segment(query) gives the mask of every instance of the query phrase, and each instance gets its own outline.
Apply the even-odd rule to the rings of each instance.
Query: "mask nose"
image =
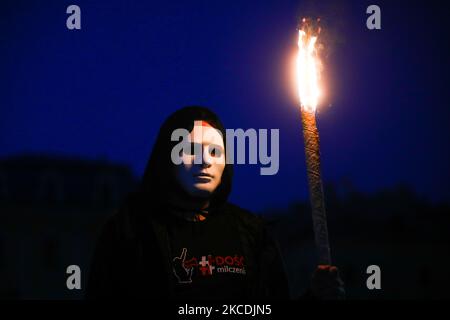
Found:
[[[204,146],[203,148],[202,157],[202,167],[204,167],[206,168],[211,166],[212,162],[212,161],[211,157],[209,153],[209,148],[208,146]]]

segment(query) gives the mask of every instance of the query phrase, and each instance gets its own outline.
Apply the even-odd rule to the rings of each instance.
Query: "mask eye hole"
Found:
[[[195,147],[196,143],[189,143],[187,146],[180,151],[180,156],[181,156],[183,152],[184,154],[192,156],[195,155]]]
[[[209,154],[213,157],[220,157],[222,155],[223,151],[221,147],[217,145],[210,145],[209,148]]]

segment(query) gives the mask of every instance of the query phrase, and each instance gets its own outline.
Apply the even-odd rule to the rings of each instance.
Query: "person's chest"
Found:
[[[216,298],[239,297],[245,290],[247,277],[246,260],[243,250],[240,235],[234,221],[225,215],[216,217],[211,217],[204,221],[198,222],[188,222],[176,224],[168,229],[171,249],[171,262],[176,296],[180,297],[201,298]]]

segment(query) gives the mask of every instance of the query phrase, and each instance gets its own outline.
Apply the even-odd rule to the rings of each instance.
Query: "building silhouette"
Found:
[[[83,297],[89,270],[89,264],[99,229],[105,219],[113,213],[127,194],[135,188],[136,180],[127,166],[110,163],[104,160],[89,160],[77,158],[43,155],[21,155],[0,159],[0,298],[23,299],[66,299]],[[82,290],[68,290],[66,286],[66,270],[69,265],[78,265],[81,269]]]

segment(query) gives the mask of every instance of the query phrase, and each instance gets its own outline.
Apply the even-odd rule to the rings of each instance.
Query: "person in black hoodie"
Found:
[[[196,299],[212,299],[216,300],[248,298],[259,299],[289,299],[289,287],[281,255],[275,242],[269,235],[262,219],[227,201],[232,186],[233,166],[225,161],[226,152],[225,129],[217,116],[207,108],[193,106],[180,109],[167,118],[160,130],[138,190],[129,196],[122,207],[104,224],[92,261],[86,295],[87,299],[104,298]],[[342,283],[334,266],[322,266],[315,271],[309,296],[320,298],[342,298]],[[172,136],[178,129],[185,129],[184,144]]]

